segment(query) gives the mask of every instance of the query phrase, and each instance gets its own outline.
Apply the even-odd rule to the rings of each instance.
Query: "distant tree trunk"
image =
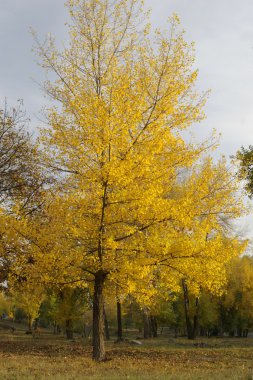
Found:
[[[144,330],[143,328],[144,332],[143,335],[144,339],[146,339],[150,338],[151,334],[150,333],[150,321],[147,308],[144,308],[143,311],[143,324]]]
[[[190,318],[189,307],[189,299],[188,288],[185,279],[183,279],[182,282],[184,297],[184,301],[185,313],[186,323],[187,333],[188,339],[195,339],[197,334],[198,324],[199,300],[196,296],[195,303],[195,313],[193,319],[193,325]]]
[[[184,305],[186,322],[186,326],[188,339],[193,339],[192,336],[192,326],[189,314],[189,300],[187,284],[186,285],[185,279],[182,279],[182,283],[184,298]]]
[[[105,360],[105,355],[104,332],[104,307],[103,290],[106,274],[101,270],[95,274],[94,285],[93,309],[93,359],[97,361],[101,361]]]
[[[158,333],[157,318],[155,316],[150,316],[150,322],[152,334],[152,335],[155,339],[158,335]]]
[[[32,323],[33,321],[31,315],[28,315],[28,331],[32,331]]]
[[[237,335],[238,337],[242,337],[243,333],[243,331],[240,325],[238,325],[237,330]]]
[[[110,340],[110,336],[108,322],[106,313],[105,306],[104,307],[103,311],[104,315],[104,320],[105,334],[106,340]]]
[[[193,319],[193,326],[192,337],[193,335],[192,339],[195,339],[197,335],[198,327],[199,311],[199,299],[197,296],[195,299],[195,313]]]
[[[37,317],[34,321],[34,329],[37,329],[38,328],[38,324],[39,320]]]
[[[118,299],[117,301],[117,333],[118,339],[119,341],[123,339],[123,335],[122,322],[122,318],[121,303]]]
[[[201,327],[200,328],[200,335],[201,337],[208,336],[209,336],[209,329],[208,329]]]
[[[68,340],[73,339],[73,323],[72,319],[67,319],[65,323],[65,326],[66,336]]]
[[[60,334],[61,333],[61,329],[59,325],[58,325],[56,321],[54,321],[53,328],[53,334],[56,335]]]

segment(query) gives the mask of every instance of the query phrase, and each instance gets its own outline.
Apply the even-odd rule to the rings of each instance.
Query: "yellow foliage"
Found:
[[[194,87],[197,77],[197,71],[193,69],[194,55],[193,45],[186,42],[180,29],[177,15],[172,18],[168,37],[157,30],[154,43],[148,27],[137,28],[142,7],[138,0],[119,0],[115,2],[103,0],[68,0],[68,5],[73,22],[70,27],[70,44],[60,53],[51,38],[46,47],[39,44],[38,49],[42,59],[42,66],[54,71],[59,78],[54,82],[46,82],[45,87],[50,96],[59,102],[58,106],[52,107],[47,111],[49,127],[42,131],[41,142],[44,146],[45,161],[58,178],[58,185],[47,193],[42,214],[16,222],[30,253],[34,259],[32,264],[26,271],[32,278],[48,284],[88,286],[103,272],[110,292],[114,297],[116,286],[122,295],[132,293],[141,304],[151,303],[159,291],[167,297],[173,292],[178,290],[178,280],[183,277],[196,286],[196,293],[199,286],[218,293],[225,281],[225,264],[233,257],[241,253],[244,247],[237,238],[226,232],[225,219],[240,216],[243,211],[241,202],[236,198],[237,185],[229,173],[223,160],[214,165],[209,157],[201,163],[199,159],[207,149],[208,142],[198,145],[191,144],[184,140],[182,132],[192,124],[202,120],[205,97],[197,94]],[[16,271],[23,266],[28,257],[24,254],[17,261]]]

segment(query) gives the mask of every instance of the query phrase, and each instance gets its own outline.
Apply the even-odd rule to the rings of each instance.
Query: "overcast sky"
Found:
[[[186,32],[186,39],[196,41],[196,65],[199,69],[199,76],[198,87],[202,90],[212,89],[206,108],[207,119],[199,127],[199,135],[208,135],[213,127],[222,133],[221,144],[219,151],[228,156],[235,153],[242,145],[246,146],[253,143],[253,0],[146,0],[146,5],[152,9],[152,25],[164,27],[169,16],[175,12],[181,17],[182,25]],[[37,84],[31,78],[40,81],[44,78],[41,68],[36,65],[34,54],[31,50],[33,42],[28,30],[32,26],[42,38],[48,32],[52,32],[60,42],[66,39],[66,28],[64,24],[67,19],[67,11],[64,5],[64,0],[0,0],[0,101],[7,97],[9,104],[14,104],[18,98],[22,98],[34,126],[41,124],[36,117],[45,102],[43,95]]]

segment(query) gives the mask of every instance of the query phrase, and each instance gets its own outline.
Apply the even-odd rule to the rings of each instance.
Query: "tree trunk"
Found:
[[[144,308],[143,311],[143,320],[144,332],[143,336],[145,340],[146,339],[150,338],[150,321],[147,308]]]
[[[238,337],[242,337],[243,335],[243,330],[241,326],[239,324],[237,327],[237,335]]]
[[[38,327],[38,321],[39,321],[37,317],[34,321],[34,329],[37,329]]]
[[[56,320],[53,325],[53,334],[55,335],[59,335],[61,332],[61,328],[60,327],[56,322]]]
[[[121,304],[119,300],[117,302],[117,333],[118,339],[119,341],[123,339],[122,321],[122,319]]]
[[[68,340],[73,339],[73,326],[72,319],[67,319],[65,323],[66,332],[66,336]]]
[[[154,316],[150,316],[150,320],[152,335],[155,338],[159,337],[158,336],[157,329],[158,331],[157,322],[157,318]]]
[[[195,299],[195,313],[193,321],[192,340],[193,339],[195,339],[197,335],[198,327],[199,311],[199,300],[197,296]]]
[[[30,331],[31,333],[32,329],[32,323],[33,321],[31,316],[29,314],[28,317],[28,331]]]
[[[101,270],[95,274],[94,288],[93,307],[93,359],[97,361],[101,361],[105,360],[105,355],[104,332],[104,307],[103,292],[104,282],[107,275]]]
[[[184,279],[183,278],[182,283],[184,298],[184,306],[185,310],[186,326],[188,339],[193,339],[192,334],[192,326],[189,314],[189,301],[188,290],[187,285]]]
[[[105,334],[106,340],[110,340],[110,336],[108,322],[106,313],[105,306],[104,307],[103,311],[104,313],[104,320]]]
[[[193,324],[190,318],[189,307],[190,307],[189,302],[189,298],[187,285],[184,278],[182,282],[184,297],[185,314],[186,322],[187,333],[188,339],[194,340],[197,336],[198,324],[199,304],[199,300],[197,296],[195,299],[195,313],[193,319]]]

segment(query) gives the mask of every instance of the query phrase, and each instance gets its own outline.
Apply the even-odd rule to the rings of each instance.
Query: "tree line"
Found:
[[[220,295],[215,295],[202,289],[197,296],[182,282],[182,287],[180,291],[171,296],[169,300],[157,299],[155,304],[143,308],[130,296],[121,301],[113,299],[104,303],[105,336],[106,340],[115,339],[119,341],[130,338],[136,333],[136,338],[143,339],[169,335],[176,337],[185,336],[192,340],[198,337],[217,337],[228,336],[247,337],[253,325],[253,303],[252,299],[253,285],[253,259],[250,255],[235,259],[229,264],[227,284]],[[92,322],[92,295],[84,289],[66,287],[60,291],[56,292],[52,289],[36,289],[29,293],[27,289],[6,289],[1,293],[0,304],[0,315],[18,322],[27,323],[28,332],[32,333],[32,324],[35,329],[38,325],[50,329],[55,334],[63,333],[67,339],[73,339],[74,334],[87,338],[91,338]]]

